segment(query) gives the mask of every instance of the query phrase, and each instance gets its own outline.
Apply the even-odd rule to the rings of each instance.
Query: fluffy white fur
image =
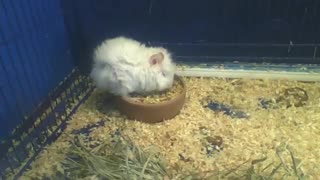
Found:
[[[144,93],[154,91],[161,91],[169,88],[172,86],[174,77],[175,65],[172,60],[169,52],[165,49],[161,47],[147,47],[139,42],[129,38],[123,37],[118,37],[106,40],[95,50],[93,67],[90,75],[95,82],[98,88],[109,91],[111,93],[122,96],[126,96],[133,92],[138,93]],[[158,53],[162,53],[164,57],[161,63],[152,66],[149,61],[151,57]]]

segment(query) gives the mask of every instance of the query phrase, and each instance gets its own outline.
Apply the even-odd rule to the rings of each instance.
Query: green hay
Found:
[[[301,168],[302,162],[294,157],[292,150],[285,143],[276,149],[276,153],[278,158],[280,162],[275,166],[272,165],[275,163],[270,163],[265,166],[260,166],[269,158],[265,157],[249,161],[246,161],[235,168],[230,170],[228,168],[223,172],[212,172],[192,173],[181,179],[188,180],[204,180],[221,179],[244,180],[262,180],[285,179],[289,179],[304,180],[308,178],[308,176],[304,174]],[[288,153],[292,162],[288,163],[284,162],[284,153]],[[250,162],[252,163],[249,166],[243,167],[244,166]]]
[[[65,176],[69,179],[140,179],[162,179],[162,177],[168,176],[164,166],[155,153],[148,153],[133,145],[130,140],[125,140],[121,138],[113,145],[109,145],[109,143],[102,144],[90,150],[85,145],[84,141],[77,136],[75,140],[72,144],[67,154],[67,158],[63,163],[63,168],[61,168],[60,176]]]
[[[80,137],[76,137],[67,153],[67,157],[63,163],[62,167],[58,168],[59,174],[54,179],[58,179],[62,177],[69,179],[110,179],[114,180],[121,179],[133,180],[138,179],[150,180],[165,179],[188,180],[204,180],[219,179],[250,180],[269,180],[281,178],[282,179],[291,179],[304,180],[308,177],[303,173],[301,168],[302,162],[295,158],[290,148],[286,145],[279,146],[276,150],[277,157],[279,158],[279,162],[275,166],[275,162],[265,165],[268,158],[264,157],[250,161],[246,161],[232,169],[225,167],[225,170],[221,171],[191,172],[174,172],[170,171],[156,154],[157,153],[151,153],[153,150],[144,151],[133,144],[129,138],[118,137],[115,143],[111,146],[109,141],[101,144],[93,149],[86,147],[84,140]],[[291,161],[290,163],[284,161],[284,153],[287,153]]]

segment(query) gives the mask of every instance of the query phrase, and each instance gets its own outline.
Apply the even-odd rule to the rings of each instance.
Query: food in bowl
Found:
[[[175,79],[171,88],[164,91],[158,92],[154,92],[146,94],[131,94],[130,96],[134,101],[143,103],[148,104],[154,104],[168,101],[174,98],[183,92],[183,86],[181,82],[179,80]]]

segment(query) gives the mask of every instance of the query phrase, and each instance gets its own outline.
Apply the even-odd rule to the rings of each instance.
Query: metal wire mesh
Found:
[[[18,168],[22,165],[27,166],[31,159],[38,153],[45,143],[51,142],[48,138],[57,135],[56,129],[52,129],[52,125],[58,126],[62,116],[67,117],[67,107],[71,108],[70,103],[78,99],[81,93],[86,92],[88,85],[83,79],[79,79],[79,74],[72,70],[74,67],[70,51],[63,17],[60,5],[60,1],[47,1],[35,0],[31,2],[20,0],[15,1],[5,0],[0,0],[0,113],[0,177],[4,178],[9,173],[19,173]],[[56,100],[67,87],[70,88],[70,84],[74,86],[66,94],[66,99],[60,102]],[[62,80],[64,83],[59,86],[59,88],[54,90]],[[78,83],[74,84],[75,79]]]
[[[66,123],[77,108],[87,97],[93,89],[93,86],[88,78],[80,75],[79,71],[75,69],[62,81],[58,87],[54,89],[48,98],[42,103],[37,108],[31,115],[27,117],[22,125],[17,127],[15,132],[12,136],[10,141],[6,141],[0,145],[1,152],[0,163],[0,171],[3,178],[14,175],[15,177],[19,177],[24,170],[28,167],[44,146],[53,142],[63,131],[66,126]]]
[[[72,58],[69,50],[67,37],[65,32],[64,23],[59,1],[50,1],[46,2],[39,0],[32,1],[32,4],[25,1],[19,1],[0,0],[0,64],[1,88],[0,92],[2,99],[1,110],[1,123],[5,125],[0,127],[0,138],[7,136],[13,128],[17,126],[25,116],[31,113],[41,101],[45,99],[49,91],[53,88],[72,70],[73,66]]]

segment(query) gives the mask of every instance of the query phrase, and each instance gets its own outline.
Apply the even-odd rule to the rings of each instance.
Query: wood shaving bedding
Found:
[[[183,78],[187,87],[187,97],[186,102],[180,114],[171,120],[152,125],[128,120],[111,106],[112,98],[102,92],[95,90],[87,101],[82,104],[70,121],[64,134],[34,161],[31,169],[24,174],[23,178],[27,179],[48,176],[59,166],[58,161],[63,158],[63,154],[57,153],[57,149],[63,149],[68,147],[67,139],[72,138],[71,134],[72,130],[81,128],[87,125],[96,123],[102,119],[106,121],[104,126],[95,129],[89,134],[94,140],[106,140],[111,132],[120,129],[121,134],[130,137],[134,143],[143,148],[154,146],[159,150],[164,160],[168,162],[171,168],[179,172],[192,171],[221,171],[234,168],[246,161],[268,156],[266,164],[278,161],[275,151],[278,146],[287,142],[294,150],[295,156],[303,161],[303,169],[306,174],[310,175],[312,179],[319,179],[320,147],[320,110],[320,83],[306,83],[291,81],[252,80],[236,79],[231,80],[215,78]],[[258,106],[258,98],[277,98],[286,88],[300,87],[308,92],[309,99],[304,106],[287,108],[283,107],[272,109],[264,109]],[[208,97],[214,101],[223,103],[242,110],[251,116],[247,119],[234,119],[220,112],[215,112],[208,108],[203,108],[201,100]],[[218,136],[223,139],[223,150],[208,152],[204,144],[204,138]]]

